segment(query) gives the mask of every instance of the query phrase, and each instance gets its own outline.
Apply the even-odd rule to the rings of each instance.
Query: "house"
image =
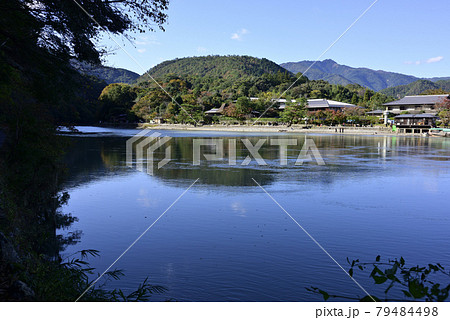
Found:
[[[159,117],[156,117],[151,120],[150,121],[151,124],[163,124],[164,122],[164,121],[163,117],[157,116]]]
[[[373,116],[382,117],[384,115],[384,111],[379,109],[375,110],[367,112],[366,111],[366,115]]]
[[[395,116],[394,120],[397,127],[402,128],[428,128],[435,127],[436,121],[438,117],[432,114],[421,113],[419,114],[404,114]]]
[[[226,103],[223,103],[220,108],[213,108],[207,111],[205,111],[205,115],[210,116],[218,115],[222,115],[225,108]]]
[[[395,114],[399,114],[405,111],[411,113],[420,113],[424,112],[435,115],[436,113],[435,104],[444,100],[445,99],[450,99],[448,94],[443,95],[426,95],[406,96],[399,100],[383,104],[383,106],[387,107],[389,112]]]
[[[308,111],[330,110],[337,111],[342,111],[346,108],[353,107],[360,108],[357,106],[352,104],[340,102],[332,100],[322,99],[308,99],[307,102],[307,106],[306,106]]]

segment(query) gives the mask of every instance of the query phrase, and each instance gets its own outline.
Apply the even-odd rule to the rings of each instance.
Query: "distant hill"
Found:
[[[313,67],[309,70],[305,76],[312,80],[317,80],[322,79],[334,84],[346,85],[350,83],[356,83],[376,91],[395,86],[408,84],[419,79],[413,76],[390,72],[365,68],[355,68],[339,64],[332,60],[331,59],[316,62]],[[304,73],[307,69],[315,61],[302,61],[298,62],[290,62],[281,64],[281,66],[294,73],[294,74],[300,72]]]
[[[167,74],[174,74],[179,76],[188,75],[206,77],[223,78],[228,80],[235,79],[246,76],[260,76],[266,73],[290,73],[290,72],[273,62],[265,58],[261,59],[248,56],[205,56],[201,57],[193,57],[181,58],[162,62],[148,71],[153,77],[158,78],[165,76]],[[137,80],[140,82],[149,80],[149,76],[146,73]]]
[[[450,80],[439,80],[434,82],[427,80],[418,80],[414,82],[406,85],[402,85],[394,87],[381,90],[380,93],[391,96],[397,98],[401,98],[407,95],[418,95],[422,93],[427,90],[443,90],[450,93]]]
[[[72,60],[71,62],[75,69],[79,70],[81,73],[96,77],[101,80],[104,80],[107,84],[116,83],[125,83],[130,84],[134,82],[138,79],[140,75],[136,73],[126,69],[118,68],[103,66],[97,66]]]

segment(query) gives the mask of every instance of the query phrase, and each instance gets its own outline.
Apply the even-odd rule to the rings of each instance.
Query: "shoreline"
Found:
[[[328,134],[351,135],[372,135],[395,136],[413,136],[422,137],[424,134],[416,133],[402,133],[392,132],[390,127],[339,127],[330,127],[326,126],[322,127],[313,127],[309,129],[302,128],[305,126],[299,126],[293,125],[289,127],[287,126],[275,126],[259,125],[255,126],[247,125],[207,125],[199,126],[176,124],[151,124],[146,123],[138,125],[137,129],[168,130],[204,131],[242,132],[281,133],[307,133]],[[338,131],[342,128],[343,132]]]

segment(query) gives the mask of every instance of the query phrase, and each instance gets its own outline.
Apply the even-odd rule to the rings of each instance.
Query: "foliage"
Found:
[[[148,71],[138,79],[138,82],[149,81],[149,74],[156,78],[162,78],[169,74],[173,74],[177,76],[191,76],[211,78],[221,78],[229,80],[236,80],[243,77],[252,76],[258,77],[264,74],[280,74],[286,77],[293,77],[289,72],[275,63],[267,59],[260,59],[248,56],[205,56],[201,57],[193,57],[177,59],[162,62]]]
[[[270,117],[277,117],[283,115],[274,105],[274,99],[281,97],[291,100],[299,100],[307,98],[331,99],[348,103],[352,102],[359,106],[370,108],[380,108],[382,104],[393,99],[355,84],[343,85],[333,85],[323,80],[311,81],[300,73],[295,76],[266,59],[261,59],[245,56],[209,56],[178,59],[161,63],[149,71],[164,89],[164,91],[152,81],[148,81],[148,75],[144,75],[139,79],[136,87],[139,92],[136,103],[132,108],[132,112],[144,120],[148,120],[156,116],[161,116],[170,121],[177,121],[177,116],[181,110],[179,105],[183,103],[200,106],[203,110],[218,108],[224,104],[228,105],[225,111],[224,115],[240,120],[248,117],[251,111],[256,111]],[[284,114],[284,119],[288,123],[301,115],[288,115],[295,107],[293,103]],[[259,99],[249,101],[249,97],[255,97]],[[177,101],[170,101],[172,96]],[[179,118],[184,120],[184,115]]]
[[[33,0],[5,0],[0,7],[0,12],[4,15],[22,14],[28,20],[22,22],[16,21],[8,28],[2,28],[3,35],[9,43],[17,40],[13,34],[17,30],[15,26],[25,27],[20,23],[28,23],[28,32],[22,33],[21,37],[30,37],[32,41],[50,53],[76,57],[81,61],[99,62],[99,52],[95,45],[100,32],[104,30],[116,34],[122,34],[128,31],[141,31],[152,30],[154,22],[160,29],[168,17],[164,12],[168,7],[168,0],[155,0],[133,1],[128,0],[106,1],[95,1],[77,0],[85,12],[73,1]],[[92,15],[94,19],[87,16],[86,12]],[[97,26],[96,21],[100,24],[101,28]]]
[[[441,276],[450,277],[450,272],[444,269],[441,264],[429,264],[426,266],[416,266],[408,267],[403,257],[392,260],[382,261],[380,256],[377,256],[374,262],[360,262],[359,259],[351,261],[347,260],[350,265],[348,273],[352,278],[355,270],[366,271],[364,270],[371,269],[369,276],[373,280],[376,285],[384,285],[385,289],[383,293],[387,296],[383,299],[373,296],[366,296],[362,298],[333,295],[316,287],[305,288],[309,291],[322,295],[325,301],[331,297],[334,298],[364,301],[373,301],[372,297],[377,301],[396,301],[387,297],[393,288],[399,289],[403,295],[403,301],[444,301],[448,299],[450,288],[450,284],[443,286],[435,280]]]
[[[430,91],[434,94],[441,94],[439,92],[450,93],[450,80],[441,80],[434,82],[427,80],[417,80],[417,81],[407,84],[399,86],[391,87],[380,91],[380,93],[397,98],[401,98],[407,95],[413,95],[428,94]],[[439,93],[433,93],[438,91]]]
[[[97,99],[105,83],[88,76],[80,74],[70,66],[70,58],[97,63],[102,52],[94,46],[97,37],[103,28],[114,33],[124,33],[130,30],[141,30],[145,27],[152,28],[151,23],[161,26],[166,19],[167,0],[77,1],[101,24],[101,29],[74,1],[32,0],[1,0],[0,5],[0,133],[2,140],[0,147],[0,230],[7,234],[19,251],[20,256],[30,259],[24,272],[31,276],[35,269],[43,268],[49,270],[47,280],[54,280],[58,269],[63,277],[65,267],[58,263],[40,264],[44,260],[51,261],[58,256],[60,247],[76,241],[79,234],[75,233],[65,238],[56,235],[56,229],[70,225],[75,218],[63,215],[58,209],[68,200],[68,194],[59,192],[64,171],[62,159],[66,142],[63,137],[57,135],[57,125],[93,122],[98,110]],[[73,281],[72,286],[79,285],[77,277],[68,277]],[[42,259],[43,254],[50,258]],[[8,274],[11,279],[16,275]]]
[[[177,122],[185,124],[196,124],[204,119],[203,113],[201,107],[187,104],[182,104],[181,107],[182,107],[178,114],[176,118]]]
[[[139,76],[139,74],[126,69],[110,67],[99,64],[93,64],[85,62],[80,62],[76,60],[71,60],[71,65],[77,70],[81,73],[90,76],[92,76],[104,81],[108,84],[115,83],[121,83],[130,84],[136,81]]]
[[[127,114],[130,110],[133,105],[135,100],[137,97],[137,89],[125,84],[115,83],[107,86],[103,89],[99,97],[99,99],[102,103],[101,115],[100,116],[102,119],[109,120],[122,114]]]
[[[436,108],[438,112],[438,116],[440,117],[441,121],[444,126],[448,126],[450,123],[450,99],[446,98],[448,99],[444,99],[436,104],[435,108]]]
[[[154,118],[158,114],[166,112],[166,109],[171,98],[163,91],[158,88],[155,88],[144,95],[132,106],[131,110],[135,115],[148,121],[149,120]]]
[[[299,99],[295,104],[293,103],[287,103],[285,108],[282,113],[281,111],[280,117],[283,122],[289,125],[293,124],[298,123],[306,116],[306,99]]]
[[[63,260],[50,260],[43,256],[25,259],[17,275],[32,287],[36,295],[35,301],[74,301],[83,294],[86,289],[91,287],[79,301],[148,301],[153,294],[163,293],[167,290],[161,286],[150,285],[147,278],[141,283],[135,291],[126,294],[122,290],[118,289],[109,290],[105,288],[111,281],[120,279],[124,275],[123,271],[117,269],[106,272],[100,280],[94,286],[93,283],[101,274],[95,274],[95,269],[91,267],[88,261],[88,257],[99,257],[99,251],[91,249],[76,252],[70,256]]]

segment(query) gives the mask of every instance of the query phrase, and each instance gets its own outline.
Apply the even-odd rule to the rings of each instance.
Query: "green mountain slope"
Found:
[[[160,78],[168,74],[174,74],[178,76],[190,75],[194,76],[230,79],[237,79],[246,76],[260,76],[266,73],[289,73],[288,71],[275,63],[265,58],[261,59],[248,56],[205,56],[201,57],[192,57],[176,59],[163,62],[150,69],[149,72],[154,78]],[[146,81],[150,79],[149,75],[145,74],[138,79],[138,82]]]
[[[402,85],[390,88],[385,89],[380,91],[380,93],[397,98],[401,98],[407,95],[418,95],[422,93],[427,90],[443,90],[450,93],[450,80],[439,80],[434,82],[427,80],[418,80],[414,82],[406,85]]]
[[[103,66],[96,66],[85,63],[81,63],[77,61],[71,61],[72,66],[76,69],[82,73],[87,75],[96,77],[101,80],[105,81],[107,84],[116,83],[125,83],[130,84],[134,82],[138,79],[140,75],[132,71],[126,69],[118,68]]]
[[[346,85],[350,83],[356,83],[376,91],[395,86],[408,84],[417,80],[417,77],[397,73],[378,70],[374,70],[366,68],[355,68],[339,64],[332,60],[317,61],[310,70],[304,75],[312,80],[317,80],[322,79],[328,81],[333,84],[337,84]],[[304,72],[315,62],[311,61],[301,61],[299,62],[290,62],[281,64],[281,66],[294,73],[300,72]]]

